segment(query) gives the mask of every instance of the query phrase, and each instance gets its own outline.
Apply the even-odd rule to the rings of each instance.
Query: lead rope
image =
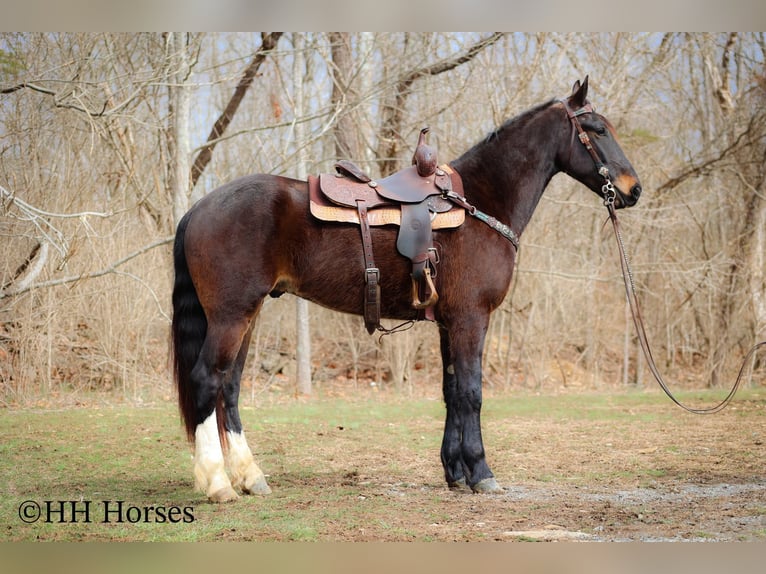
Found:
[[[632,273],[627,256],[614,205],[616,192],[607,172],[604,176],[606,182],[602,187],[604,202],[614,229],[619,251],[623,278],[633,320],[641,347],[651,372],[657,382],[668,397],[677,405],[686,411],[695,414],[712,414],[721,411],[730,403],[738,389],[744,376],[747,367],[757,350],[766,346],[766,341],[762,341],[751,348],[745,358],[736,380],[730,392],[721,402],[714,406],[705,408],[692,408],[681,403],[672,393],[666,384],[657,367],[650,348],[645,330]]]

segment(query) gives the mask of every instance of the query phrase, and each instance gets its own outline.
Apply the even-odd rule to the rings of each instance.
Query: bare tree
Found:
[[[400,164],[402,152],[402,128],[403,114],[414,85],[418,79],[444,74],[472,60],[485,48],[496,42],[502,37],[503,33],[495,33],[480,40],[461,53],[434,63],[425,64],[404,72],[399,75],[395,82],[392,95],[383,105],[379,141],[378,156],[380,167],[380,173],[385,176],[394,172]]]
[[[298,298],[296,302],[296,324],[297,338],[296,347],[297,379],[296,384],[298,393],[304,395],[310,395],[312,391],[311,366],[311,344],[309,306],[308,301]],[[293,58],[294,108],[296,120],[300,119],[305,113],[304,88],[305,68],[305,39],[301,33],[292,33],[294,53]],[[303,121],[295,121],[294,131],[298,157],[296,169],[298,178],[304,180],[307,176],[306,131]]]
[[[253,82],[260,68],[266,59],[275,49],[282,32],[265,33],[261,34],[261,45],[254,54],[249,64],[243,73],[237,87],[220,115],[214,124],[203,147],[199,151],[194,160],[191,173],[191,185],[194,187],[211,159],[215,148],[221,140],[239,108],[241,103]]]
[[[171,276],[168,244],[176,220],[213,183],[244,172],[285,172],[302,178],[311,169],[328,170],[339,155],[363,162],[377,175],[390,173],[410,157],[413,134],[430,122],[442,162],[452,159],[510,116],[546,99],[564,95],[574,80],[590,73],[592,102],[612,120],[646,190],[637,207],[620,213],[650,338],[661,366],[692,384],[727,379],[732,360],[766,330],[766,200],[766,103],[763,64],[766,40],[763,33],[602,33],[481,34],[413,33],[295,34],[306,64],[300,74],[293,50],[277,51],[282,34],[0,34],[0,356],[0,400],[10,403],[42,393],[75,393],[113,388],[135,398],[167,387],[164,350]],[[604,212],[597,199],[566,178],[555,177],[526,231],[512,291],[487,332],[487,384],[510,388],[522,385],[599,385],[617,381],[641,382],[642,362],[629,325],[612,242],[603,231]],[[314,383],[334,369],[361,379],[388,368],[396,387],[416,376],[438,378],[432,325],[420,324],[407,335],[390,337],[384,346],[365,336],[356,318],[343,320],[341,330],[351,342],[338,341],[338,324],[327,311],[312,308],[311,345],[318,357],[333,356],[333,362],[314,361]],[[291,300],[270,300],[260,315],[256,345],[265,359],[252,362],[249,379],[264,369],[275,387],[299,337]]]
[[[337,158],[361,158],[361,147],[359,139],[360,126],[354,119],[352,112],[354,108],[358,103],[359,96],[355,87],[357,71],[354,65],[351,44],[351,34],[347,32],[333,32],[328,34],[332,55],[331,68],[333,83],[331,102],[337,116],[333,132],[335,143],[335,153]]]
[[[169,78],[171,109],[171,125],[169,143],[171,150],[169,176],[169,184],[173,201],[173,220],[176,226],[189,207],[191,151],[189,120],[191,111],[192,88],[189,84],[192,68],[192,58],[191,35],[187,32],[166,33],[170,67]]]

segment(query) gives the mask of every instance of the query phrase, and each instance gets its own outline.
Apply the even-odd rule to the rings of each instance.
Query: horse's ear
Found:
[[[588,82],[588,78],[587,74],[582,83],[578,80],[574,83],[571,96],[569,97],[572,106],[576,108],[581,107],[587,102]]]

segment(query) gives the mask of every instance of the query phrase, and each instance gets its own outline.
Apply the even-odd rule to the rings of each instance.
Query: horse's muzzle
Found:
[[[638,201],[642,193],[642,187],[639,183],[635,183],[630,188],[629,193],[618,192],[615,204],[617,208],[630,207],[634,206]]]
[[[626,207],[631,207],[637,203],[642,193],[642,186],[638,183],[631,187],[629,195],[622,197]]]

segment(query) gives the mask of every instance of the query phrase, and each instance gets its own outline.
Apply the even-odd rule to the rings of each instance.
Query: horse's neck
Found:
[[[479,209],[509,225],[519,236],[529,222],[546,186],[557,171],[554,146],[548,141],[542,141],[530,124],[527,129],[513,130],[511,126],[505,128],[503,132],[478,145],[453,163],[461,175],[467,199]]]

